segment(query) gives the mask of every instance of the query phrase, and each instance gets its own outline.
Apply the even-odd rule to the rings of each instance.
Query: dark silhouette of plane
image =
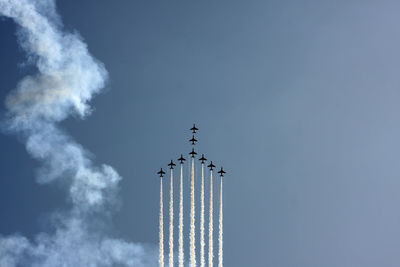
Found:
[[[194,147],[192,150],[193,151],[188,154],[191,155],[192,158],[196,157],[194,156],[198,154],[194,151]]]
[[[186,159],[182,157],[184,156],[181,154],[180,158],[177,160],[180,161],[180,164],[183,164]]]
[[[196,138],[195,140],[194,134],[191,139],[188,141],[192,143],[192,145],[195,145],[198,140]]]
[[[175,168],[173,167],[176,166],[176,164],[174,164],[172,160],[171,161],[168,165],[170,168],[171,169]]]
[[[217,172],[219,173],[222,178],[226,172],[223,170],[223,167],[221,167],[220,171]]]
[[[193,126],[190,130],[191,130],[194,135],[198,129],[198,127],[197,129],[194,123]]]
[[[212,160],[211,163],[206,167],[210,168],[211,172],[213,169],[213,168],[217,167],[213,164]]]
[[[160,175],[160,177],[163,177],[165,173],[162,168],[161,168],[159,172],[156,173]]]
[[[204,154],[202,154],[202,157],[198,160],[200,160],[203,165],[206,160],[207,162],[207,160],[204,156]]]

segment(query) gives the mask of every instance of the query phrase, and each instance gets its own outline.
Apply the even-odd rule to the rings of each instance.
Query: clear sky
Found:
[[[159,181],[155,172],[170,160],[190,151],[188,128],[195,122],[199,128],[199,151],[227,169],[224,192],[225,217],[224,262],[228,267],[398,267],[400,263],[400,115],[400,18],[398,12],[400,5],[397,1],[218,1],[214,2],[67,0],[56,3],[67,31],[78,31],[94,57],[103,62],[110,76],[106,89],[91,102],[93,113],[84,120],[72,116],[60,124],[74,139],[91,152],[96,163],[106,163],[114,167],[123,178],[120,187],[121,209],[113,215],[114,234],[128,241],[157,245],[158,240],[158,200]],[[47,219],[51,212],[68,208],[65,191],[60,184],[37,185],[35,175],[40,163],[30,158],[19,137],[3,132],[0,136],[0,234],[6,236],[17,232],[30,237],[41,231],[49,231]],[[24,64],[26,56],[17,45],[14,22],[8,19],[0,19],[0,96],[2,102],[23,76],[33,70]],[[4,117],[6,107],[2,103],[0,111]]]

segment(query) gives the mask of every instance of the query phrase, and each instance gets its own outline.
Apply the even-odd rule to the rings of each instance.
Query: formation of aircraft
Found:
[[[192,131],[192,138],[188,141],[194,146],[198,140],[196,139],[194,134],[196,134],[199,129],[197,128],[195,124],[193,124],[193,127],[189,129]],[[196,154],[197,156],[197,151],[196,153],[193,147],[192,151],[187,154],[189,154],[191,158],[195,158]],[[222,178],[226,172],[227,171],[225,171],[222,166],[221,168],[218,172],[218,173]],[[180,158],[177,159],[182,165],[186,160],[181,153]],[[201,162],[201,164],[204,164],[207,160],[204,155],[203,153],[200,159],[199,157],[199,159]],[[173,161],[172,159],[171,161],[168,165],[170,169],[174,169],[176,165]],[[208,166],[207,166],[210,170],[211,171],[216,167],[213,163],[212,160]],[[165,173],[162,168],[161,168],[159,172],[156,173],[161,177],[162,177],[166,174]]]

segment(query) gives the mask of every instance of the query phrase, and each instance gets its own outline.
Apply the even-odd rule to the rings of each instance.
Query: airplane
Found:
[[[194,149],[191,150],[193,151],[188,154],[191,155],[192,158],[196,157],[194,156],[198,154],[194,151]]]
[[[171,170],[172,168],[173,170],[174,166],[176,166],[176,164],[174,164],[172,160],[171,161],[168,165],[168,167],[169,165]]]
[[[212,171],[215,166],[212,161],[211,162],[207,167],[209,167],[211,171]]]
[[[197,129],[194,123],[193,126],[190,130],[191,130],[194,135],[198,129],[198,127]]]
[[[226,172],[223,170],[223,167],[221,167],[220,171],[217,172],[219,173],[222,178]]]
[[[186,159],[182,157],[184,156],[181,154],[180,158],[177,160],[180,161],[180,164],[183,164]]]
[[[159,172],[156,173],[159,174],[161,178],[163,177],[165,173],[162,168],[161,168]]]
[[[198,140],[196,138],[195,140],[194,134],[191,139],[188,141],[192,142],[192,145],[195,145]]]
[[[203,165],[206,160],[207,162],[207,160],[204,156],[204,154],[202,154],[202,157],[198,160],[200,160]]]

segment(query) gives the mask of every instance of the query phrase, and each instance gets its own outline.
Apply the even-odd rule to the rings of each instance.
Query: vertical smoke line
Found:
[[[196,261],[195,240],[195,201],[194,180],[194,158],[192,158],[191,177],[191,211],[190,232],[190,261],[191,267],[195,267],[196,265]]]
[[[183,242],[183,165],[181,162],[180,175],[180,191],[179,210],[179,267],[184,267],[184,261]]]
[[[164,265],[164,243],[163,224],[163,179],[161,176],[160,183],[160,206],[159,225],[159,261],[160,267],[163,267]]]
[[[219,262],[218,267],[222,267],[223,265],[223,178],[221,175],[220,186],[220,197],[219,220],[219,252],[218,256]]]
[[[170,187],[170,195],[169,212],[170,218],[169,227],[169,267],[173,267],[174,260],[173,249],[174,242],[173,233],[173,169],[171,168]]]
[[[205,255],[204,250],[205,246],[204,235],[204,209],[205,211],[204,202],[204,163],[202,163],[201,176],[201,206],[200,225],[200,266],[203,267],[205,266]]]
[[[210,191],[209,210],[209,250],[208,259],[209,267],[212,267],[213,265],[213,172],[211,169],[210,174]]]

